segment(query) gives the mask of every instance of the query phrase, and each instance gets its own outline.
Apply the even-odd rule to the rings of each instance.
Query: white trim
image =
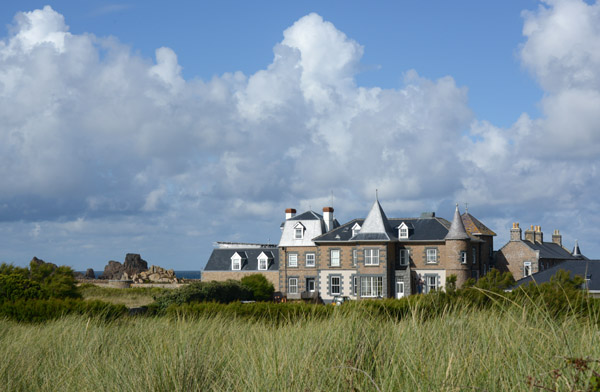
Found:
[[[316,263],[316,254],[313,252],[307,252],[305,256],[305,266],[308,267],[315,267]],[[309,262],[309,255],[312,256],[312,262],[310,265]]]
[[[298,278],[294,277],[288,279],[288,293],[291,294],[298,294]],[[294,282],[294,284],[291,283]]]
[[[438,253],[438,250],[435,248],[426,248],[426,263],[429,264],[434,264],[438,263],[437,257]],[[430,256],[430,251],[433,252]]]
[[[237,253],[239,252],[235,252],[233,256],[232,254],[231,261],[231,270],[241,270],[243,262],[243,258]]]
[[[408,239],[409,237],[409,229],[405,222],[402,222],[398,228],[398,238],[403,239]]]
[[[338,267],[341,266],[341,250],[339,249],[331,249],[330,252],[330,266],[334,267]],[[335,258],[336,262],[334,265],[334,258],[333,256],[334,252],[337,253],[337,258]]]
[[[379,265],[380,261],[379,260],[379,248],[365,248],[364,251],[365,260],[364,258],[364,264],[370,266],[374,266]]]
[[[288,266],[291,267],[297,267],[298,265],[298,254],[296,253],[289,253],[288,256]]]
[[[352,227],[352,236],[354,236],[360,232],[361,226],[357,223],[355,223]]]
[[[399,254],[399,263],[401,266],[405,266],[409,265],[410,256],[410,252],[409,249],[400,249]]]

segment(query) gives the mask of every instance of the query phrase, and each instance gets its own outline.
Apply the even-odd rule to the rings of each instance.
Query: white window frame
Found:
[[[438,290],[439,288],[439,276],[435,275],[425,275],[425,293],[429,293],[434,290]],[[432,278],[436,280],[435,281],[433,285],[429,284],[431,283],[430,279]]]
[[[364,251],[365,260],[364,263],[367,266],[374,266],[379,265],[379,248],[365,248]]]
[[[306,253],[305,258],[305,263],[306,267],[315,267],[316,263],[316,254],[311,252],[312,253]],[[309,261],[309,256],[312,256],[312,261],[310,264]]]
[[[461,260],[461,264],[467,264],[468,254],[466,251],[461,251],[460,254]]]
[[[331,276],[330,279],[330,291],[331,295],[341,295],[341,276]],[[334,291],[334,287],[337,287],[337,291],[335,293]],[[337,280],[337,283],[334,284],[334,280]]]
[[[396,277],[396,283],[395,287],[396,293],[395,292],[397,300],[398,299],[405,296],[405,286],[404,282],[401,277]]]
[[[353,249],[352,255],[353,261],[353,266],[357,266],[358,262],[358,251],[357,249]]]
[[[237,271],[241,270],[242,264],[243,264],[243,260],[241,256],[236,252],[231,258],[231,268],[232,270]]]
[[[523,277],[527,277],[531,275],[532,275],[532,265],[531,261],[525,261],[523,264]]]
[[[399,252],[399,262],[401,266],[405,266],[409,265],[410,259],[410,251],[407,249],[400,249]]]
[[[289,253],[288,256],[288,267],[298,267],[298,254],[296,253]]]
[[[374,298],[383,296],[383,277],[379,276],[361,276],[361,297],[368,298]]]
[[[267,270],[269,262],[267,257],[259,257],[258,260],[258,269],[261,270]]]
[[[294,228],[294,239],[303,239],[304,229],[300,226]]]
[[[294,277],[288,279],[288,293],[291,294],[297,294],[298,292],[298,278]]]
[[[352,228],[352,237],[353,237],[357,234],[358,234],[361,228],[361,226],[357,223],[355,223]]]
[[[426,263],[429,264],[436,264],[438,263],[437,256],[437,248],[427,248],[426,251]]]
[[[358,294],[358,276],[354,275],[353,278],[352,295],[357,296]]]
[[[404,222],[399,226],[398,231],[398,237],[401,239],[408,239],[409,237],[409,229],[407,225]]]
[[[315,292],[316,288],[316,279],[313,277],[310,277],[306,278],[306,291],[309,292]],[[312,282],[312,289],[311,291],[310,286],[309,282]]]
[[[330,266],[333,267],[337,267],[341,266],[341,253],[340,249],[331,249],[330,252]],[[334,257],[334,253],[338,255],[337,256],[335,259]],[[337,260],[335,264],[334,265],[334,260]]]

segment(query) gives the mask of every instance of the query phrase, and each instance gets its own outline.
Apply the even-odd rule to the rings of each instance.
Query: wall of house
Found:
[[[524,277],[524,261],[531,261],[532,265],[532,273],[538,272],[539,269],[537,252],[532,249],[526,244],[521,241],[510,241],[496,253],[496,257],[495,264],[498,269],[502,271],[509,271],[513,276],[516,281]]]
[[[353,292],[353,279],[356,274],[356,270],[336,269],[326,269],[319,271],[318,288],[321,299],[326,303],[332,301],[335,295],[330,292],[330,280],[332,276],[338,276],[341,280],[341,291],[340,296],[347,296],[354,299],[356,298]]]
[[[320,251],[319,247],[315,246],[306,247],[302,246],[296,247],[280,247],[279,250],[280,269],[279,274],[279,283],[280,291],[290,299],[301,299],[302,292],[306,292],[306,278],[315,278],[315,285],[318,277],[318,270],[320,263]],[[295,294],[288,294],[288,279],[292,277],[298,278],[298,292]],[[288,263],[288,254],[293,253],[298,254],[298,267],[290,267]],[[315,267],[306,267],[306,253],[315,253]]]
[[[229,279],[240,280],[244,277],[255,274],[262,274],[274,285],[275,291],[280,291],[279,276],[279,271],[252,271],[202,271],[202,282],[217,281],[225,281]]]

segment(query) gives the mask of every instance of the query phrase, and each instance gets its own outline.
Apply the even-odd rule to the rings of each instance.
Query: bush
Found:
[[[46,263],[41,260],[35,258],[31,261],[29,269],[25,268],[17,267],[3,263],[0,266],[0,277],[3,277],[4,284],[12,286],[10,299],[15,300],[19,299],[18,295],[23,295],[22,299],[29,299],[36,298],[40,299],[47,298],[81,298],[77,289],[73,271],[70,267],[64,266],[59,267],[51,263]],[[0,300],[8,298],[8,293],[4,295],[0,292]],[[41,288],[41,292],[37,291],[37,287]]]
[[[252,292],[254,300],[259,301],[268,301],[272,300],[273,294],[275,290],[273,284],[267,280],[265,276],[261,274],[254,274],[252,275],[246,276],[241,279],[241,284]]]
[[[0,274],[0,303],[6,301],[26,300],[47,298],[47,296],[39,283],[26,278],[22,274],[16,273],[13,273],[5,275]]]
[[[235,301],[252,299],[252,291],[238,281],[233,280],[229,280],[224,282],[196,282],[163,294],[155,298],[157,305],[160,310],[164,310],[171,305],[181,305],[186,303],[195,302],[212,301],[222,303],[229,303]]]
[[[49,299],[25,300],[21,299],[16,301],[6,301],[0,304],[0,317],[4,317],[21,322],[41,322],[62,317],[71,314],[75,314],[84,315],[90,317],[97,317],[107,321],[112,320],[127,314],[127,308],[123,305],[116,305],[100,301],[85,301],[78,299]]]

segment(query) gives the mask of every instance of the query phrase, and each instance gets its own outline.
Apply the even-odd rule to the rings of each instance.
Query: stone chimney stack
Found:
[[[514,222],[510,231],[510,241],[520,241],[522,237],[522,230],[519,226],[519,224],[518,222]]]
[[[286,216],[286,220],[287,220],[294,217],[296,213],[296,210],[292,208],[289,208],[285,210]]]
[[[334,219],[333,214],[334,210],[333,207],[324,207],[323,210],[323,217],[325,224],[327,232],[328,232],[333,229],[333,223]]]
[[[535,242],[540,243],[540,244],[543,243],[543,233],[540,225],[536,225],[538,226],[535,226],[534,236]]]
[[[558,229],[555,229],[552,236],[552,242],[562,247],[562,235],[560,234]]]
[[[533,243],[535,242],[534,233],[534,227],[535,226],[531,225],[530,229],[526,230],[525,233],[525,240],[530,242]]]

